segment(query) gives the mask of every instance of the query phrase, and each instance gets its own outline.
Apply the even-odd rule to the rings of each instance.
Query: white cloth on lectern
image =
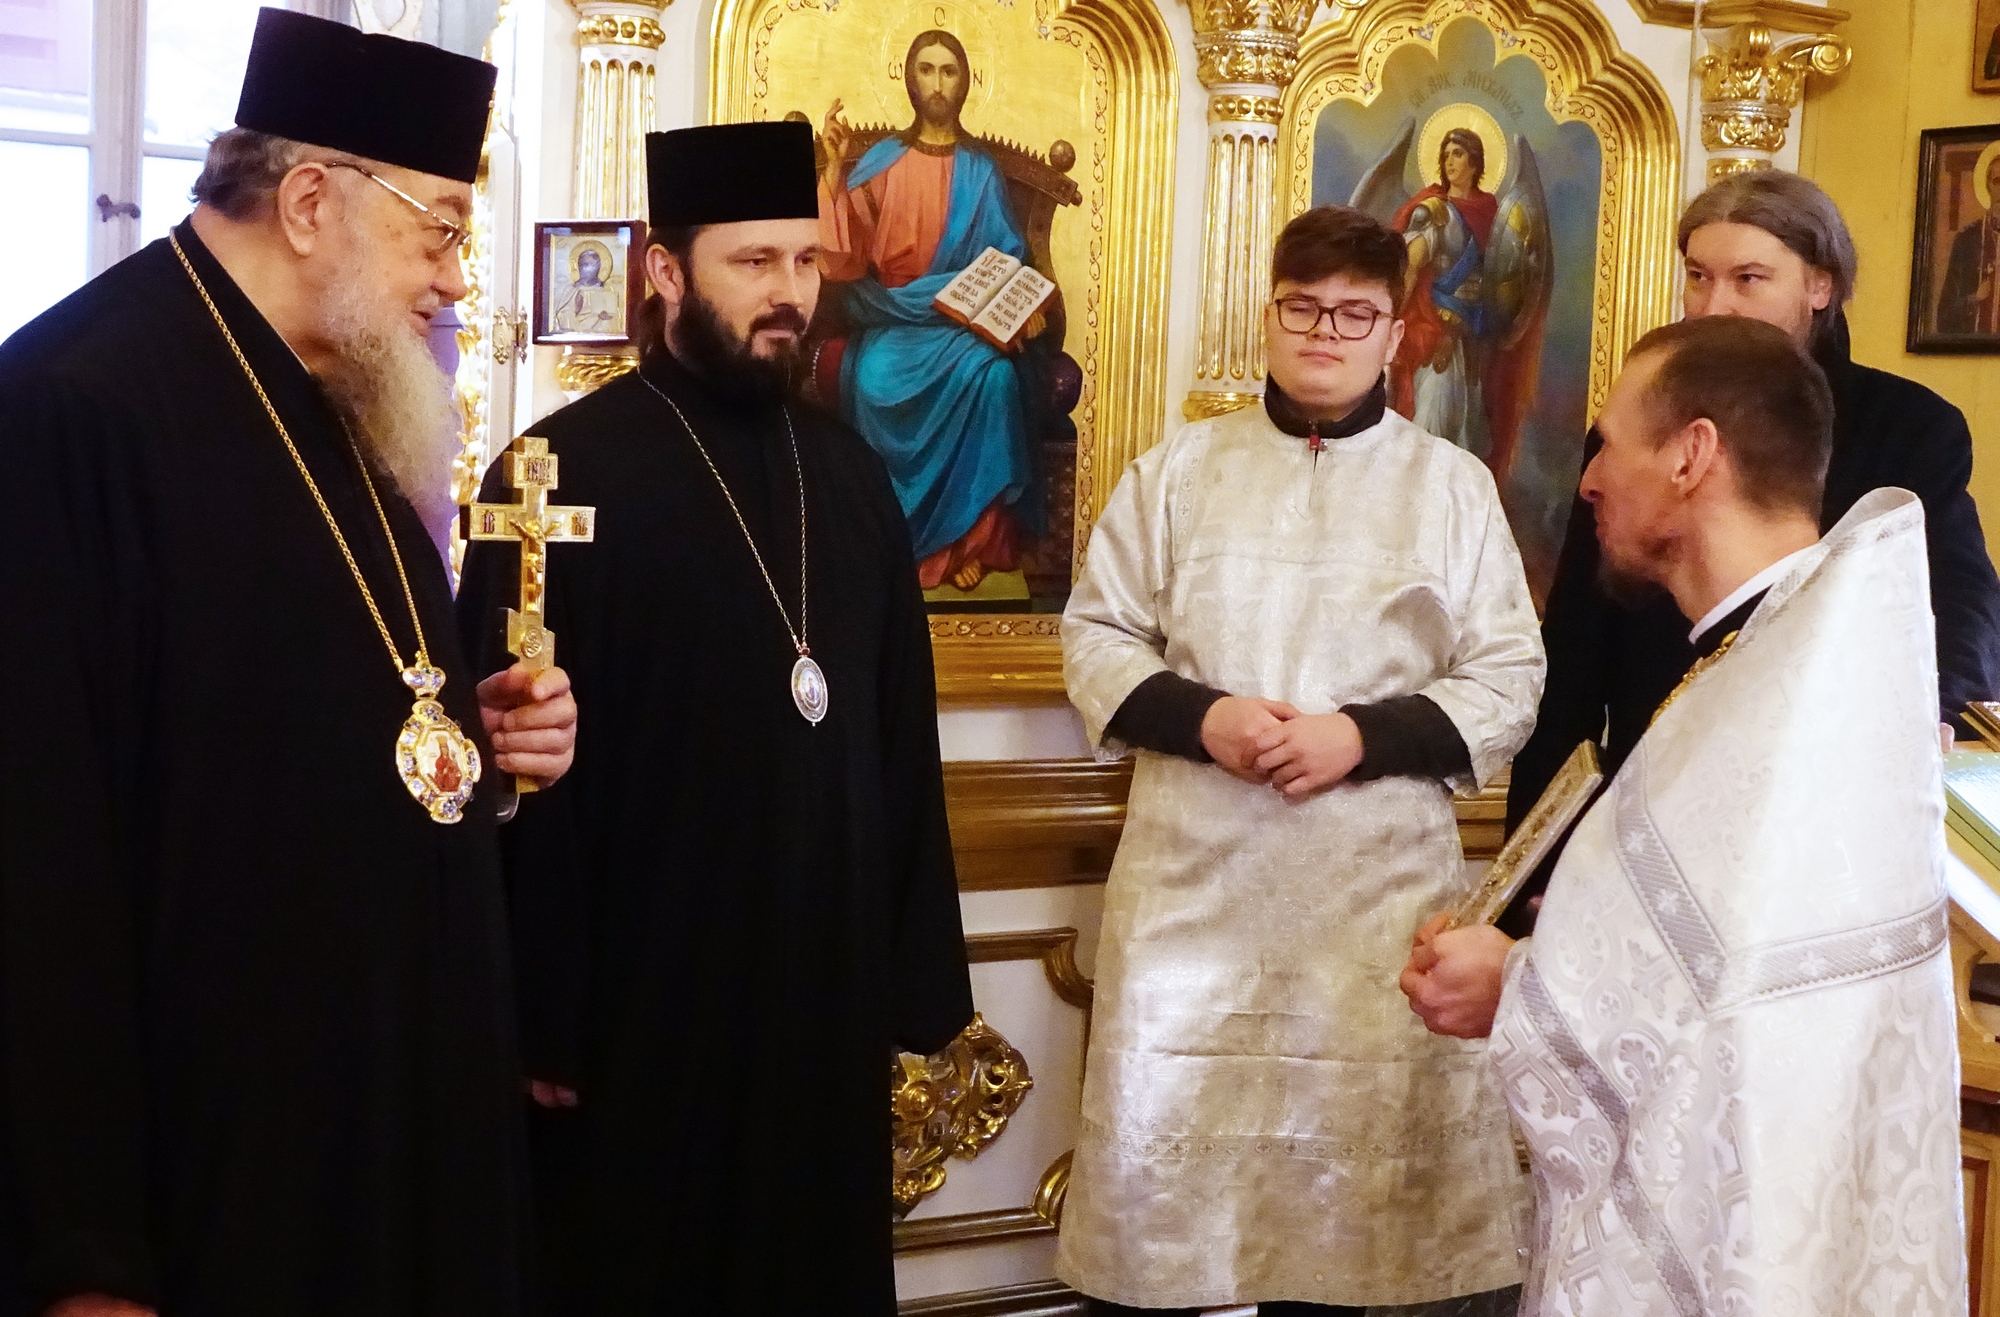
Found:
[[[1107,885],[1081,1131],[1062,1226],[1057,1274],[1084,1293],[1137,1306],[1209,1306],[1271,1298],[1358,1305],[1423,1302],[1517,1283],[1527,1192],[1483,1045],[1428,1035],[1396,988],[1415,928],[1467,889],[1452,800],[1440,782],[1401,777],[1344,785],[1297,804],[1208,763],[1141,751],[1120,847]],[[1482,783],[1506,764],[1530,731],[1545,665],[1520,559],[1484,464],[1394,414],[1316,455],[1254,407],[1190,426],[1130,466],[1096,529],[1063,625],[1068,690],[1104,754],[1106,724],[1141,681],[1167,669],[1231,693],[1286,700],[1308,715],[1420,692],[1451,717]]]
[[[1722,1317],[1964,1314],[1966,1302],[1958,1121],[1958,1053],[1946,930],[1934,643],[1921,503],[1902,489],[1872,492],[1773,586],[1723,658],[1666,708],[1570,840],[1549,886],[1534,937],[1515,948],[1490,1054],[1532,1157],[1538,1214],[1522,1313],[1550,1317]]]

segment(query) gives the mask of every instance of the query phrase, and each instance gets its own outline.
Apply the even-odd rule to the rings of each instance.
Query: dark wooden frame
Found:
[[[2000,3],[1995,0],[1973,0],[1972,9],[1973,29],[1970,72],[1970,87],[1973,92],[1988,94],[2000,93],[2000,76],[1985,77],[1987,56],[2000,46]]]
[[[2000,138],[2000,123],[1924,130],[1920,135],[1919,172],[1905,349],[1912,353],[2000,354],[2000,333],[1980,334],[1945,333],[1930,327],[1931,295],[1941,263],[1949,258],[1948,250],[1940,250],[1934,238],[1940,162],[1946,147],[1970,143],[1987,143]]]
[[[532,324],[533,344],[589,348],[621,348],[631,345],[646,290],[644,266],[647,226],[644,219],[568,220],[537,221],[534,225],[534,266]],[[619,246],[618,230],[627,229],[625,334],[586,336],[552,333],[548,323],[551,272],[548,259],[551,238],[558,236],[583,236],[596,238],[612,249]]]

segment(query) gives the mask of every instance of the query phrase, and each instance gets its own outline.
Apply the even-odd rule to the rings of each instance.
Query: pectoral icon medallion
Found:
[[[478,748],[435,699],[444,684],[444,673],[432,667],[411,667],[404,672],[404,680],[418,696],[396,742],[397,769],[408,791],[438,824],[454,824],[462,820],[464,805],[472,795],[483,769]]]

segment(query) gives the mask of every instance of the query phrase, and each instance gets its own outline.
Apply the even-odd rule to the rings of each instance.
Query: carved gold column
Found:
[[[1802,102],[1810,74],[1834,75],[1847,67],[1852,55],[1848,43],[1830,30],[1849,17],[1847,11],[1781,0],[1727,0],[1704,8],[1703,25],[1709,34],[1708,49],[1695,64],[1702,83],[1701,132],[1707,153],[1706,182],[1711,184],[1731,174],[1771,167],[1775,154],[1784,147],[1794,114]]]
[[[1262,314],[1278,211],[1277,143],[1281,95],[1297,70],[1299,40],[1316,7],[1312,0],[1192,0],[1199,79],[1210,94],[1201,298],[1194,386],[1182,408],[1189,420],[1217,415],[1259,399],[1263,385]]]
[[[655,125],[657,55],[665,36],[659,19],[670,0],[569,0],[579,13],[577,36],[580,62],[577,99],[573,214],[580,219],[642,218],[647,212],[644,137]],[[573,395],[588,392],[636,365],[632,353],[589,353],[566,350],[556,372],[560,388]]]

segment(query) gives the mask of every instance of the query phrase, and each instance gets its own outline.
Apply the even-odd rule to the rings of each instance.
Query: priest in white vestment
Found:
[[[1698,662],[1566,845],[1531,938],[1514,945],[1493,929],[1423,930],[1403,983],[1430,1026],[1464,1037],[1491,1033],[1491,1060],[1531,1152],[1538,1210],[1522,1313],[1597,1317],[1932,1316],[1967,1310],[1958,1142],[1958,1060],[1946,933],[1936,681],[1921,503],[1907,491],[1884,487],[1865,496],[1820,540],[1816,524],[1833,407],[1823,376],[1779,331],[1745,320],[1706,317],[1658,330],[1637,345],[1598,422],[1605,446],[1583,477],[1608,569],[1666,586],[1693,625]]]
[[[1325,206],[1296,219],[1278,239],[1266,333],[1270,388],[1264,404],[1193,424],[1131,464],[1096,529],[1063,625],[1067,687],[1103,757],[1138,750],[1126,826],[1107,888],[1080,1136],[1062,1226],[1057,1273],[1106,1312],[1264,1302],[1266,1314],[1443,1300],[1517,1285],[1528,1191],[1481,1043],[1433,1037],[1405,1009],[1395,978],[1417,925],[1468,887],[1449,788],[1489,781],[1528,736],[1545,666],[1523,568],[1488,470],[1474,457],[1384,409],[1382,371],[1402,333],[1393,316],[1406,271],[1402,241],[1360,212]]]

